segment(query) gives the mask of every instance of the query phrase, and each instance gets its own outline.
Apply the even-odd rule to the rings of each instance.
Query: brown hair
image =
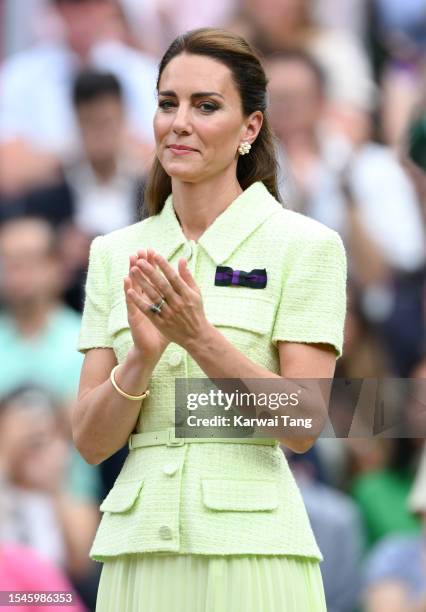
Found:
[[[267,79],[259,58],[247,42],[240,36],[222,29],[210,28],[200,28],[178,36],[171,44],[165,53],[160,63],[157,81],[157,92],[163,70],[173,58],[183,53],[206,56],[221,62],[229,68],[241,98],[243,115],[247,116],[258,109],[264,114],[262,126],[256,139],[253,143],[249,155],[239,156],[237,167],[237,178],[243,190],[258,181],[262,181],[273,196],[280,201],[277,183],[277,162],[272,134],[266,114],[267,96]],[[155,157],[146,183],[145,200],[151,216],[160,212],[166,199],[171,194],[171,179],[161,165],[157,157]]]

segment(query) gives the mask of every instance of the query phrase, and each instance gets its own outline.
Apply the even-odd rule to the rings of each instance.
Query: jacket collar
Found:
[[[269,192],[262,182],[258,181],[245,190],[224,210],[206,230],[199,239],[198,243],[217,265],[224,263],[240,245],[244,241],[265,221],[273,214],[282,209],[281,205]],[[181,245],[187,242],[174,211],[172,195],[169,195],[160,213],[152,218],[155,223],[154,227],[158,249],[166,259],[170,259]]]

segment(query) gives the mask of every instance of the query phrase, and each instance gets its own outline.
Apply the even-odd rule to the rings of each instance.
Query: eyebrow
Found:
[[[196,92],[192,94],[191,93],[191,98],[194,99],[205,97],[214,96],[218,96],[224,99],[223,95],[217,92],[211,91],[206,91],[204,92]],[[177,97],[176,93],[172,90],[165,90],[167,91],[162,91],[158,92],[160,96]]]

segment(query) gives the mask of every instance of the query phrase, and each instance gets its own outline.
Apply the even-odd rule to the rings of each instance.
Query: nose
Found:
[[[175,115],[173,123],[173,131],[177,134],[190,134],[192,131],[191,118],[190,113],[190,109],[188,105],[180,104]]]

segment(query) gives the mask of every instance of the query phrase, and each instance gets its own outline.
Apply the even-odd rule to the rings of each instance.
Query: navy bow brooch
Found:
[[[254,269],[250,272],[245,272],[241,270],[233,270],[231,267],[221,266],[216,267],[215,282],[215,286],[243,286],[258,289],[262,289],[266,287],[267,279],[266,269]]]

